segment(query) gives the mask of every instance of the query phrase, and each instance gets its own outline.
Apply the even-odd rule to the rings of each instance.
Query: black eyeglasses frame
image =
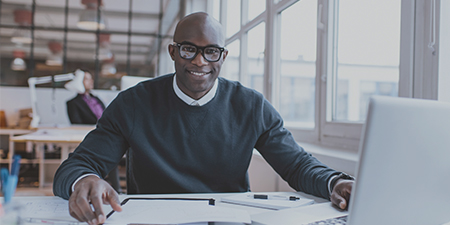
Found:
[[[178,51],[181,58],[188,60],[190,60],[195,59],[198,54],[198,53],[201,49],[201,54],[206,61],[211,62],[215,62],[219,61],[222,56],[222,53],[227,49],[225,48],[212,45],[204,46],[205,47],[200,47],[191,43],[187,42],[177,43],[178,42],[173,42],[172,45],[178,47]],[[181,51],[180,50],[182,45],[189,45],[194,46],[197,50],[193,57],[191,58],[186,58],[181,55]],[[207,48],[212,48],[210,47],[219,49],[220,53],[220,54],[217,60],[208,60],[205,56],[204,49]]]

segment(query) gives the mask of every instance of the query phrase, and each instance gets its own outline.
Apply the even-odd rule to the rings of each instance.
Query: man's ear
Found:
[[[222,55],[223,59],[224,62],[228,54],[228,49],[225,49],[223,53],[223,57]]]
[[[174,62],[175,60],[175,47],[171,44],[168,45],[168,50],[171,57]]]

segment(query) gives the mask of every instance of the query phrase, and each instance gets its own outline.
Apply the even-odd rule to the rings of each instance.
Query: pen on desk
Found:
[[[300,199],[299,197],[295,196],[289,196],[275,195],[257,194],[252,194],[254,195],[249,195],[249,197],[256,199],[274,200],[284,200],[295,201]]]
[[[33,223],[46,224],[63,225],[79,225],[79,222],[71,221],[61,220],[53,219],[35,218],[25,218],[24,221],[28,223]]]

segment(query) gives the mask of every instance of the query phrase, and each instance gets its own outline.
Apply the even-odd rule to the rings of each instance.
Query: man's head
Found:
[[[169,45],[169,50],[172,60],[174,60],[177,78],[177,84],[183,92],[194,99],[198,99],[205,95],[212,87],[220,72],[221,67],[229,51],[221,49],[224,45],[224,37],[221,24],[216,20],[205,13],[200,12],[188,15],[179,22],[176,28],[174,36],[174,44]],[[188,59],[193,54],[184,54],[185,50],[193,49],[192,46],[197,48],[197,53],[194,58]],[[219,47],[219,53],[213,53],[214,48],[203,48],[205,47]],[[214,56],[214,54],[221,54],[216,62]],[[205,60],[204,54],[207,56]]]

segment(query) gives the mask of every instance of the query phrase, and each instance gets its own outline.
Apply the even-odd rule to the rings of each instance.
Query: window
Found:
[[[395,0],[370,1],[348,0],[335,1],[319,0],[267,0],[263,5],[261,1],[243,0],[223,1],[220,11],[221,21],[226,28],[226,42],[230,49],[234,49],[240,44],[238,55],[233,55],[233,60],[225,61],[226,77],[231,76],[229,67],[233,67],[240,82],[263,93],[266,98],[273,104],[284,118],[286,127],[292,132],[296,140],[343,147],[357,150],[362,126],[366,117],[368,99],[373,95],[380,95],[434,99],[438,99],[450,98],[450,86],[443,83],[449,80],[444,73],[440,73],[438,82],[438,58],[436,52],[440,53],[441,61],[448,58],[438,41],[446,39],[433,35],[438,33],[432,24],[439,24],[439,15],[441,15],[441,30],[447,15],[443,12],[445,4],[438,0],[425,1]],[[439,70],[445,70],[445,64],[441,63]],[[264,61],[263,65],[256,63]],[[232,62],[232,66],[226,64]]]
[[[262,93],[263,93],[264,72],[265,54],[265,23],[260,23],[260,24],[248,31],[248,40],[252,40],[247,42],[247,48],[248,46],[247,53],[247,67],[248,85],[252,88]]]
[[[311,129],[315,127],[315,91],[317,26],[316,20],[317,16],[317,1],[299,1],[294,4],[280,13],[280,51],[279,55],[280,63],[279,101],[278,109],[285,122],[286,126],[293,127],[298,127],[307,129]],[[297,21],[295,28],[292,27],[293,21]]]
[[[328,55],[332,55],[328,65],[329,70],[327,81],[331,83],[326,91],[331,93],[331,99],[327,109],[328,113],[327,121],[349,121],[353,122],[364,121],[369,98],[373,95],[379,95],[398,96],[400,36],[400,0],[368,1],[348,0],[344,1],[337,1],[332,7],[334,15],[331,20],[336,22],[330,23],[329,28],[332,33],[328,34],[333,44],[333,48],[329,48]]]
[[[237,40],[227,45],[226,48],[228,50],[228,54],[226,59],[226,63],[224,63],[222,68],[221,75],[221,76],[231,80],[239,81],[239,70],[240,64],[239,60],[240,50],[240,42],[241,41]]]

